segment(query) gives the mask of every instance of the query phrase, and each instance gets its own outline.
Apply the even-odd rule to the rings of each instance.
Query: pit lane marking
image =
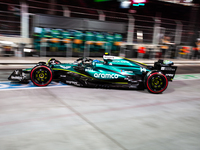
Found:
[[[0,82],[0,91],[7,90],[13,90],[26,89],[30,89],[45,88],[60,87],[71,87],[68,85],[60,82],[56,83],[58,82],[51,82],[48,86],[40,87],[36,86],[31,82],[30,82],[26,84],[24,84],[16,82],[4,81],[5,82]]]
[[[200,74],[177,74],[179,75],[175,75],[174,80],[174,81],[185,80],[196,80],[200,79]]]

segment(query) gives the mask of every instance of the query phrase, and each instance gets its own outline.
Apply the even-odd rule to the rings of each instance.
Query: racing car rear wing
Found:
[[[155,62],[154,65],[154,69],[161,71],[166,77],[167,77],[168,81],[172,81],[175,75],[177,68],[177,66],[172,66],[174,63],[170,61],[168,61],[158,60],[158,62]]]

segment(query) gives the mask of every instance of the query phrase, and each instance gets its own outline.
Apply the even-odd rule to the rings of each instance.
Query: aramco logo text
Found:
[[[98,78],[102,78],[113,79],[117,79],[118,77],[118,75],[116,74],[104,74],[100,73],[96,73],[95,72],[94,77]]]

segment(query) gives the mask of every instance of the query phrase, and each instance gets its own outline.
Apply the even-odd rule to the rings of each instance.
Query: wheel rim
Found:
[[[52,78],[52,73],[50,69],[48,67],[44,66],[42,67],[38,67],[37,69],[37,67],[32,71],[31,78],[33,83],[38,86],[45,86],[49,84],[51,82]]]
[[[163,91],[167,88],[168,82],[168,81],[164,75],[162,74],[155,73],[151,75],[148,77],[147,84],[147,86],[150,91],[154,93],[159,93]]]

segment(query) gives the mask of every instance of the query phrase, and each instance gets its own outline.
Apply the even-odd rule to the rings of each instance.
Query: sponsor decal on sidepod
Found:
[[[133,73],[133,71],[121,70],[122,73]]]
[[[72,67],[70,66],[61,66],[63,65],[59,66],[64,69],[68,69]]]
[[[117,79],[118,77],[118,75],[116,74],[104,74],[100,73],[96,73],[95,72],[94,77],[99,78],[106,78],[111,79],[109,78],[113,79]]]

